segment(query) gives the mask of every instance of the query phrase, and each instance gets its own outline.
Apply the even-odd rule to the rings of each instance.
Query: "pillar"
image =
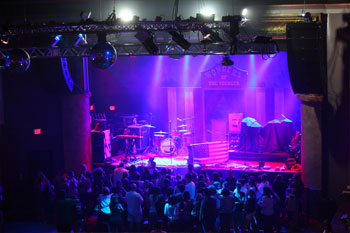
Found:
[[[322,103],[323,99],[322,96],[310,95],[298,95],[298,97],[301,101],[301,131],[302,135],[301,140],[301,149],[302,147],[301,155],[302,173],[302,177],[305,187],[310,189],[317,190],[321,191],[322,187]]]
[[[61,100],[62,108],[63,151],[64,153],[64,167],[66,171],[74,170],[76,172],[80,171],[81,164],[86,164],[88,167],[88,169],[91,169],[92,163],[91,140],[90,123],[90,108],[89,110],[90,103],[89,98],[90,94],[86,93],[82,94],[63,96]]]

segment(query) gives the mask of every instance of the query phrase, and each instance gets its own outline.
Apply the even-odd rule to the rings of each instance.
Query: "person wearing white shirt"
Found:
[[[127,193],[125,197],[127,206],[128,214],[128,221],[130,224],[130,228],[138,231],[141,223],[143,219],[142,212],[142,205],[144,201],[142,197],[139,193],[136,192],[137,188],[136,184],[131,184],[130,188],[130,192]]]
[[[185,180],[186,180],[185,191],[188,191],[190,195],[190,199],[193,200],[194,200],[195,196],[196,186],[194,182],[192,181],[192,177],[190,173],[188,173],[187,175],[186,173]]]

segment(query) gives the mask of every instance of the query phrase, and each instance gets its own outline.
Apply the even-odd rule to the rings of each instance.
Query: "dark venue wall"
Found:
[[[6,145],[4,154],[6,179],[9,180],[23,178],[33,178],[37,170],[42,170],[51,179],[59,170],[64,168],[62,120],[62,96],[75,95],[69,92],[63,77],[61,67],[60,59],[39,59],[32,61],[29,70],[24,73],[12,73],[4,71],[3,76],[4,114],[5,122],[4,126],[5,140]],[[79,62],[75,62],[77,68],[72,66],[71,73],[73,77],[79,76]],[[40,129],[42,133],[35,135],[34,133],[34,129]]]

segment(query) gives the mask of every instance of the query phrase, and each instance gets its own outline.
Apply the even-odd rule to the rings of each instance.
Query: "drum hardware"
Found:
[[[168,132],[160,131],[158,132],[154,132],[154,134],[160,135],[164,135],[168,134]]]
[[[155,128],[157,127],[147,124],[141,126],[143,126],[144,127],[151,128]]]

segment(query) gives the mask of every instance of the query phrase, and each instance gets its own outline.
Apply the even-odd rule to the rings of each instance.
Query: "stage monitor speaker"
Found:
[[[287,44],[287,51],[288,67],[291,83],[294,93],[311,94],[319,94],[321,95],[325,93],[326,85],[326,77],[327,73],[326,64],[326,30],[322,23],[318,22],[293,22],[287,24],[286,28]]]

